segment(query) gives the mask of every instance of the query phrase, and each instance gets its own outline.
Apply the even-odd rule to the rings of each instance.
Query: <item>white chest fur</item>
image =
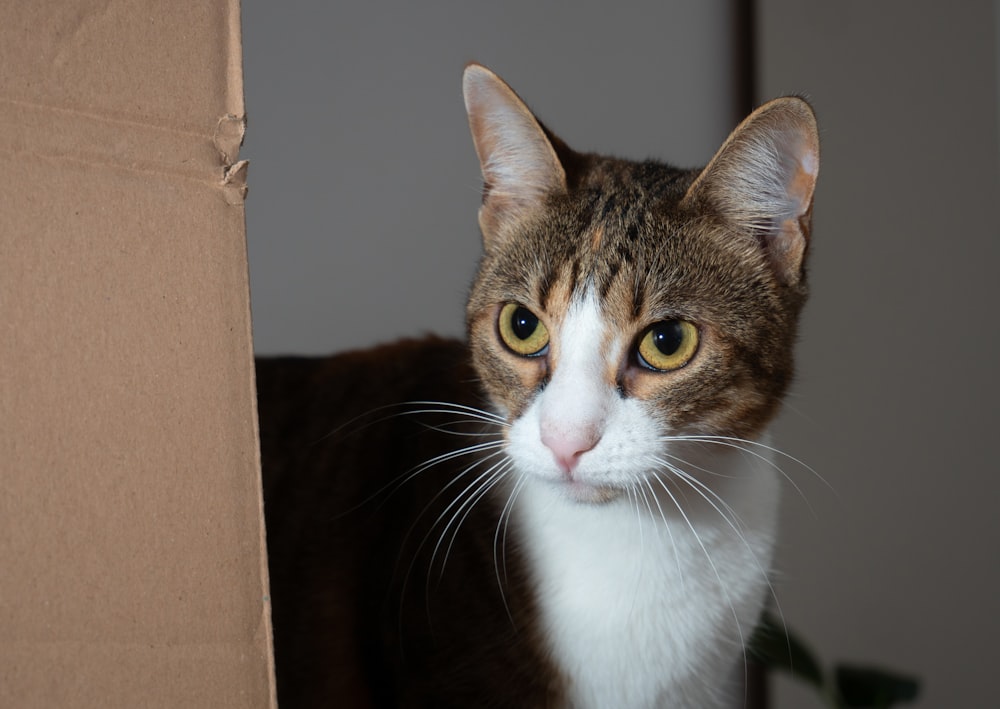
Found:
[[[515,506],[518,534],[535,579],[544,630],[555,662],[569,682],[571,707],[728,707],[744,666],[742,643],[748,640],[768,593],[767,571],[771,560],[778,495],[777,475],[769,462],[753,455],[720,447],[718,455],[701,466],[717,472],[708,481],[714,492],[701,495],[692,487],[671,483],[653,500],[651,488],[646,498],[622,497],[608,504],[584,504],[571,500],[558,485],[529,476]]]

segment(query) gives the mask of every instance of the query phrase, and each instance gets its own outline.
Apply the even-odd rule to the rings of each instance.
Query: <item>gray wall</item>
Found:
[[[921,707],[996,707],[1000,627],[1000,469],[996,452],[999,392],[997,319],[1000,236],[998,165],[996,27],[992,2],[825,2],[821,0],[761,0],[760,5],[761,93],[808,92],[816,105],[822,129],[822,163],[816,208],[811,300],[800,347],[800,377],[777,436],[818,470],[836,490],[836,495],[803,475],[796,475],[816,513],[791,494],[785,506],[784,544],[779,557],[783,611],[827,659],[865,660],[919,673],[927,685]],[[820,707],[783,683],[781,707]]]
[[[760,99],[788,92],[807,92],[818,108],[824,138],[812,266],[813,299],[806,313],[799,380],[776,436],[780,445],[821,472],[836,494],[798,466],[786,466],[814,511],[788,486],[777,590],[787,619],[828,659],[866,660],[921,673],[927,682],[923,707],[990,706],[999,635],[997,502],[1000,498],[1000,470],[990,446],[998,420],[997,335],[998,192],[997,87],[993,5],[970,1],[949,12],[930,2],[824,2],[820,0],[760,0]],[[554,5],[525,0],[501,3],[302,3],[243,0],[248,133],[243,155],[251,160],[248,226],[256,345],[259,352],[325,352],[428,331],[461,333],[462,302],[480,247],[475,217],[481,184],[460,97],[460,71],[466,60],[479,60],[498,70],[570,145],[640,158],[653,155],[686,165],[704,163],[735,123],[730,2],[687,1]],[[819,706],[787,683],[779,684],[777,707]]]
[[[499,72],[557,132],[573,146],[641,158],[658,155],[684,165],[704,164],[744,111],[733,104],[732,1],[617,2],[613,11],[605,3],[475,2],[348,2],[314,3],[243,0],[243,19],[248,135],[242,155],[251,161],[247,211],[255,339],[258,352],[321,353],[429,331],[461,335],[464,299],[481,247],[476,219],[481,181],[461,98],[461,71],[467,61],[478,60]]]

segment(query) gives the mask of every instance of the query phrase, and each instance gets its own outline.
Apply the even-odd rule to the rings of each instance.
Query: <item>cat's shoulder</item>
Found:
[[[347,377],[357,378],[367,372],[381,372],[385,375],[396,374],[410,375],[416,368],[427,367],[432,371],[440,368],[465,366],[469,358],[467,344],[459,339],[429,335],[422,337],[406,338],[367,348],[360,348],[319,356],[259,356],[255,358],[258,389],[267,388],[285,392],[303,386],[313,386],[323,381]]]

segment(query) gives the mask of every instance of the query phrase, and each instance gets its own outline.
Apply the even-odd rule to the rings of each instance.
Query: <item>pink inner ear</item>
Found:
[[[767,251],[772,267],[783,281],[789,284],[795,284],[799,279],[808,235],[805,231],[807,227],[801,223],[801,218],[784,220],[768,238]]]
[[[503,220],[520,218],[527,212],[540,207],[550,193],[566,190],[565,172],[538,121],[508,85],[484,67],[473,65],[466,69],[463,82],[466,106],[471,130],[485,183],[484,206],[480,218],[485,230],[496,230]]]
[[[787,283],[796,284],[800,277],[807,244],[810,234],[812,201],[818,173],[818,155],[815,142],[806,135],[800,135],[798,143],[794,149],[795,163],[786,188],[789,201],[795,206],[794,217],[783,220],[772,240],[770,257],[773,266]]]
[[[801,217],[809,210],[818,170],[818,161],[817,156],[809,147],[800,145],[797,152],[798,156],[797,166],[787,185],[788,197],[798,205],[797,216]]]

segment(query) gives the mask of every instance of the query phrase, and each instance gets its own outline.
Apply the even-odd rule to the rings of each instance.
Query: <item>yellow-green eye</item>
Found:
[[[638,353],[641,364],[651,369],[662,371],[670,371],[680,368],[689,362],[697,350],[699,341],[697,328],[691,323],[683,320],[667,320],[655,324],[648,329],[639,342]]]
[[[524,356],[533,356],[541,354],[549,344],[549,335],[546,327],[542,324],[537,316],[528,309],[516,303],[507,303],[501,310],[499,318],[498,327],[501,338],[505,345],[517,354]]]

